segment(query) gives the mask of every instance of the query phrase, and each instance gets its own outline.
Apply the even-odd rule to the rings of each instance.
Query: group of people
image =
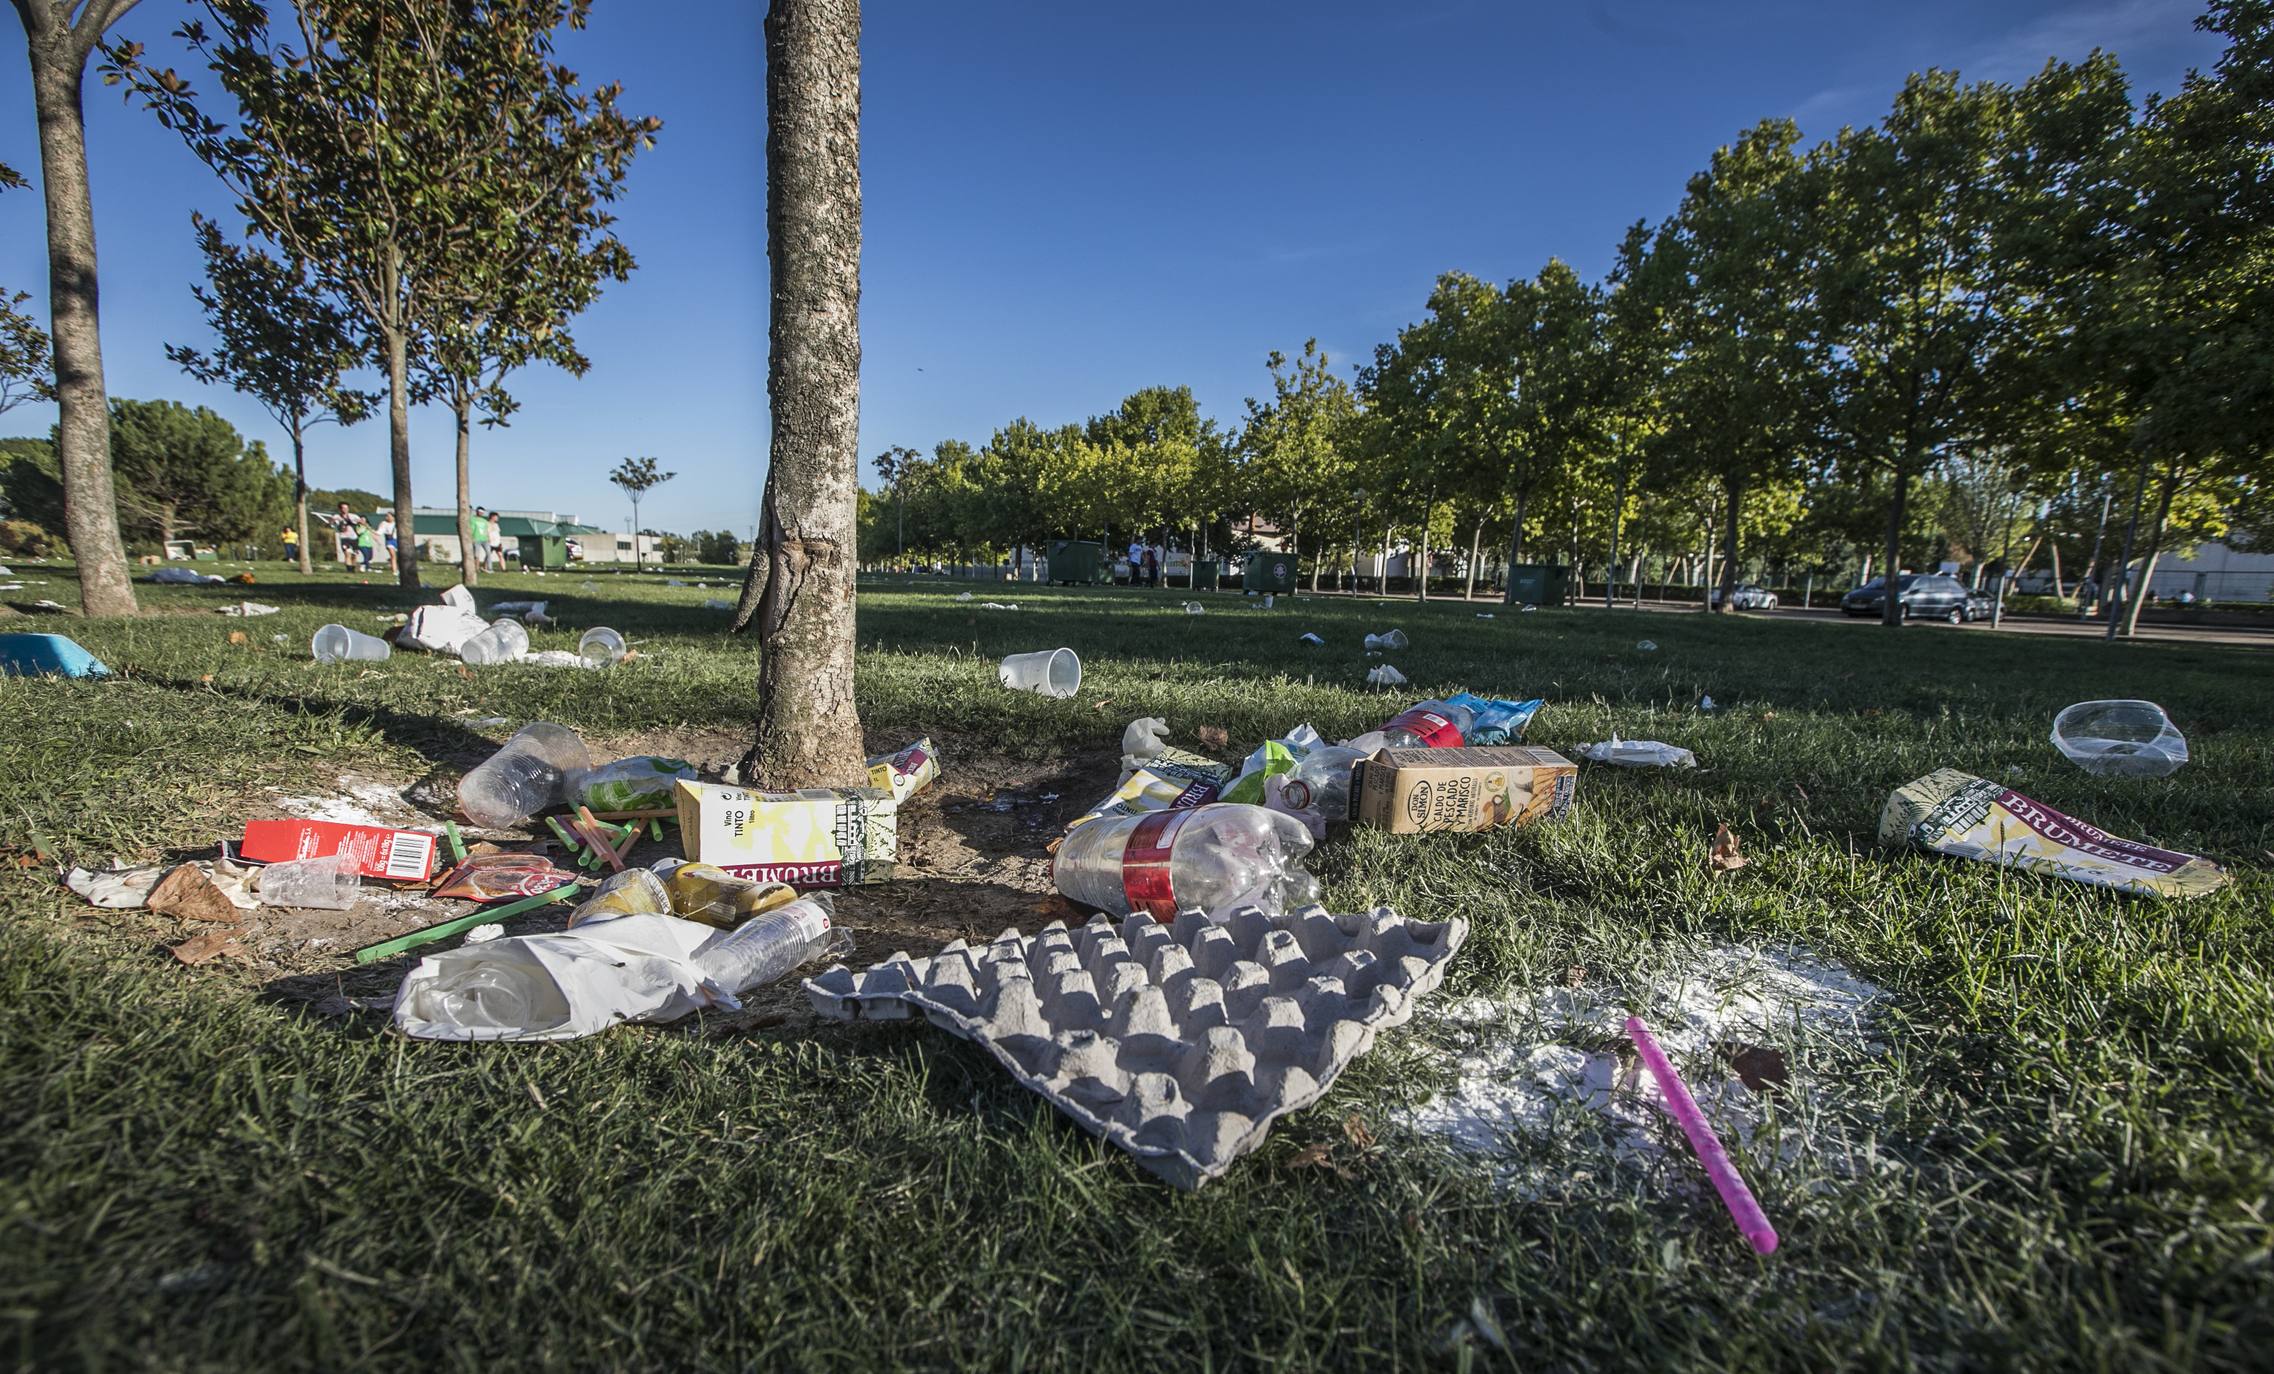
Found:
[[[503,571],[502,539],[497,511],[475,506],[471,516],[473,548],[477,566],[487,571]]]
[[[1157,587],[1161,585],[1164,555],[1164,549],[1139,540],[1130,542],[1127,553],[1130,585]]]
[[[353,569],[368,572],[382,560],[390,573],[399,572],[399,550],[398,529],[392,512],[381,512],[377,524],[352,511],[348,503],[341,502],[331,520],[337,561]]]

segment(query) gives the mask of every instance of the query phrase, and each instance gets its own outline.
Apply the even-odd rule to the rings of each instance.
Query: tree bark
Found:
[[[398,535],[398,585],[415,591],[420,586],[419,560],[415,536],[408,421],[408,338],[401,330],[386,330],[383,337],[389,390],[389,441],[395,517]]]
[[[67,537],[80,580],[83,613],[88,616],[132,616],[138,611],[118,526],[100,333],[96,246],[87,169],[82,100],[85,50],[68,27],[51,19],[44,34],[34,30],[33,0],[19,0],[26,26],[39,135],[48,240],[54,389],[58,405],[57,445]]]
[[[1728,500],[1725,522],[1725,542],[1719,588],[1721,595],[1719,604],[1715,609],[1722,613],[1735,613],[1733,596],[1738,570],[1741,507],[1745,489],[1743,481],[1737,480],[1726,483]]]
[[[1434,493],[1425,504],[1420,539],[1420,557],[1416,580],[1417,601],[1426,602],[1428,598],[1428,586],[1431,524],[1434,513]]]
[[[2135,636],[2139,615],[2147,600],[2147,594],[2157,560],[2180,475],[2177,464],[2165,476],[2159,499],[2159,505],[2134,595],[2127,599],[2124,634],[2128,638]]]
[[[1899,596],[1900,544],[1907,504],[1910,481],[1909,455],[1894,471],[1894,489],[1884,547],[1885,565],[1883,571],[1885,594],[1883,599],[1882,622],[1884,626],[1901,626],[1903,619]]]
[[[2143,454],[2130,515],[2128,520],[2112,589],[2103,578],[2102,605],[2106,608],[2107,624],[2104,638],[2113,642],[2133,598],[2129,571],[2152,464],[2151,460]]]
[[[481,568],[474,546],[472,506],[470,496],[470,457],[471,397],[463,394],[454,399],[455,441],[456,518],[461,583],[470,588],[478,584]],[[397,514],[398,541],[407,528],[405,517]]]
[[[295,519],[297,538],[298,571],[304,575],[312,574],[312,558],[309,545],[308,487],[305,476],[304,427],[301,419],[296,414],[291,421],[290,432],[293,449],[295,478]]]
[[[772,284],[768,383],[774,429],[761,532],[768,573],[756,612],[762,643],[755,736],[741,773],[748,784],[770,788],[863,785],[867,777],[854,693],[856,508],[860,379],[860,8],[858,0],[775,0],[767,17],[768,241]]]
[[[1480,519],[1472,528],[1472,544],[1468,559],[1464,589],[1464,602],[1473,600],[1477,568],[1481,558],[1481,539],[1483,523]]]
[[[1614,500],[1606,574],[1605,605],[1607,609],[1615,606],[1616,594],[1616,573],[1619,563],[1619,545],[1622,532],[1624,500],[1627,480],[1627,468],[1625,462],[1617,464],[1614,492]]]

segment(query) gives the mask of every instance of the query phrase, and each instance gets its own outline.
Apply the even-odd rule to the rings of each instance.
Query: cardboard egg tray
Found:
[[[914,960],[903,953],[858,974],[840,965],[804,983],[816,1012],[837,1019],[903,1019],[918,1015],[983,1047],[1018,1079],[1088,1130],[1130,1153],[1145,1167],[1180,1188],[1196,1188],[1262,1142],[1273,1119],[1316,1102],[1381,1029],[1406,1022],[1419,999],[1435,988],[1467,932],[1466,921],[1410,922],[1388,909],[1335,916],[1313,907],[1279,915],[1246,908],[1220,923],[1190,912],[1167,924],[1136,914],[1116,925],[1101,914],[1077,929],[1054,922],[1029,939],[1014,928],[984,946],[953,942],[934,957]]]

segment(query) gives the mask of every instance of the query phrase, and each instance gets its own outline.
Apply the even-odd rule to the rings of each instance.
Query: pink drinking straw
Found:
[[[1778,1238],[1757,1201],[1732,1164],[1724,1148],[1684,1084],[1640,1019],[1629,1017],[1625,1026],[1641,1057],[1661,1087],[1672,1115],[1680,1126],[1739,1230],[1760,1254],[1770,1254],[1777,1248]]]

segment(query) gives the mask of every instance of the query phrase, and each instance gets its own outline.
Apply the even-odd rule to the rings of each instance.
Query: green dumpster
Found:
[[[1293,593],[1296,589],[1298,569],[1295,554],[1257,550],[1244,555],[1242,561],[1242,590],[1260,593]]]
[[[569,566],[565,535],[524,535],[517,537],[520,566],[524,569],[560,570]]]
[[[1048,569],[1050,580],[1056,584],[1089,585],[1109,583],[1112,579],[1111,568],[1105,557],[1103,545],[1096,541],[1052,540],[1048,549]]]
[[[1195,591],[1204,590],[1217,590],[1219,586],[1220,570],[1219,561],[1212,559],[1198,559],[1192,564],[1191,589]]]
[[[1517,603],[1540,606],[1561,606],[1567,599],[1569,568],[1563,565],[1517,564],[1509,569],[1509,586],[1513,600]]]

